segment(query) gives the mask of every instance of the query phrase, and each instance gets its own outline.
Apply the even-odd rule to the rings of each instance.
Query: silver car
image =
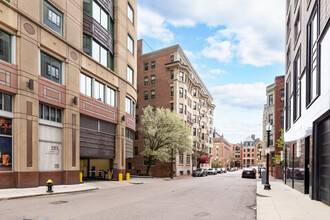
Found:
[[[208,172],[208,175],[216,175],[217,173],[216,169],[214,168],[209,168],[207,172]]]

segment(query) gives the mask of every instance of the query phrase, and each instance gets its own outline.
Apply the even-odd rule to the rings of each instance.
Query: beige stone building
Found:
[[[32,0],[26,1],[8,0],[0,2],[0,149],[0,188],[19,187],[30,187],[44,185],[49,178],[56,184],[73,184],[79,182],[79,173],[83,172],[84,177],[93,177],[102,174],[101,170],[111,170],[115,179],[119,173],[125,173],[126,157],[133,157],[132,135],[135,130],[135,104],[137,99],[136,84],[136,0],[83,0],[79,1],[69,0]]]
[[[192,158],[192,152],[186,152],[182,154],[177,153],[175,156],[175,164],[174,169],[175,175],[186,175],[191,173],[193,162],[197,167],[197,162],[200,161],[201,155],[210,156],[212,150],[213,124],[213,114],[215,106],[212,102],[213,98],[179,45],[169,47],[149,53],[142,54],[142,40],[138,40],[138,45],[138,102],[137,115],[141,115],[143,107],[150,105],[156,107],[161,107],[168,108],[177,113],[191,130],[191,143],[194,148],[193,161]],[[134,158],[128,161],[128,167],[131,167],[130,172],[134,174],[141,174],[145,173],[146,167],[144,164],[144,158],[140,154],[143,150],[143,135],[138,133],[134,142],[135,149],[134,152]],[[170,163],[156,163],[150,170],[151,175],[156,176],[170,176],[171,172]],[[201,163],[201,166],[210,167],[210,159],[208,163]]]

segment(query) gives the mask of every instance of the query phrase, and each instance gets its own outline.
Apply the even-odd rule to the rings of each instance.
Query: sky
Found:
[[[230,143],[239,143],[252,134],[262,139],[262,125],[263,107],[266,102],[266,86],[274,83],[275,76],[284,75],[285,47],[285,0],[279,0],[153,0],[138,0],[138,22],[137,26],[138,38],[144,40],[144,53],[157,50],[174,45],[179,44],[187,56],[214,99],[215,108],[213,125],[218,133],[223,135]]]

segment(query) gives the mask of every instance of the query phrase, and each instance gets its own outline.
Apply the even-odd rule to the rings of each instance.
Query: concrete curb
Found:
[[[24,198],[34,197],[50,195],[55,195],[64,194],[80,192],[84,192],[96,190],[98,190],[100,189],[96,187],[94,188],[88,189],[78,190],[63,192],[44,193],[38,194],[25,195],[19,196],[8,197],[0,198],[0,201],[5,200],[17,199]]]
[[[260,197],[269,197],[269,196],[261,194],[260,191],[260,189],[261,181],[257,181],[257,184],[256,195]]]

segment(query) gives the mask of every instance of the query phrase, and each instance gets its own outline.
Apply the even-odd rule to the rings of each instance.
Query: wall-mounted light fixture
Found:
[[[76,96],[74,96],[73,100],[73,104],[78,105],[78,97]]]
[[[27,87],[31,90],[35,89],[34,88],[34,80],[30,79],[27,83]]]

